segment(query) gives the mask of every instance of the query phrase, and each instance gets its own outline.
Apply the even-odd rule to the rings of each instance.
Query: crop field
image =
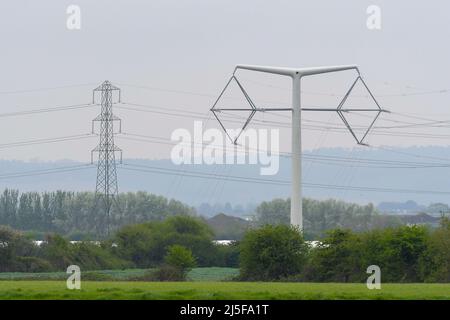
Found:
[[[323,299],[450,299],[450,284],[382,284],[381,290],[368,290],[364,284],[320,283],[281,283],[241,282],[146,282],[126,281],[82,281],[81,290],[68,290],[64,281],[15,280],[17,281],[4,280],[0,282],[0,299],[117,299],[184,299],[188,300],[205,299],[294,299],[298,300]]]

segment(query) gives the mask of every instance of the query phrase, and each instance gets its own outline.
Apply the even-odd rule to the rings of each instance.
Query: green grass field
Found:
[[[87,271],[82,273],[82,290],[67,290],[66,285],[67,274],[63,272],[41,273],[0,273],[0,300],[5,299],[184,299],[188,300],[205,299],[348,299],[450,299],[450,284],[382,284],[382,290],[368,290],[364,284],[322,283],[273,283],[251,282],[228,282],[238,274],[239,270],[234,268],[195,268],[188,273],[189,282],[154,282],[132,281],[128,280],[139,280],[149,270],[141,269]]]
[[[0,299],[148,299],[184,299],[188,300],[205,299],[319,299],[450,299],[450,284],[383,284],[381,290],[368,290],[364,284],[309,283],[260,283],[238,282],[159,282],[83,281],[81,290],[68,290],[64,281],[31,281],[17,280],[15,281],[0,281]]]
[[[87,280],[110,281],[123,281],[136,280],[144,276],[149,269],[126,269],[124,270],[110,270],[88,271],[83,271],[83,278]],[[239,274],[239,269],[235,268],[207,267],[209,268],[193,268],[188,274],[188,281],[222,281],[231,280]],[[0,274],[0,280],[64,280],[69,276],[64,272],[27,273],[17,272],[4,272]]]

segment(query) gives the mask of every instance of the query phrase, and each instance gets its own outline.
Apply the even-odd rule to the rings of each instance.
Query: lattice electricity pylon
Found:
[[[118,186],[116,166],[116,152],[120,152],[120,162],[122,162],[122,150],[114,144],[114,122],[119,120],[119,133],[121,128],[121,120],[113,114],[112,108],[113,104],[113,92],[117,90],[119,98],[118,102],[120,102],[120,89],[114,86],[109,81],[105,81],[93,91],[93,103],[95,103],[95,96],[97,92],[101,92],[101,112],[92,122],[92,132],[94,133],[95,122],[100,122],[99,143],[91,152],[91,163],[93,163],[93,154],[98,151],[97,176],[94,206],[93,210],[97,209],[100,202],[104,213],[103,218],[107,221],[100,221],[100,225],[96,220],[97,227],[101,230],[101,227],[106,227],[106,233],[109,234],[110,228],[110,214],[113,203],[120,212],[120,207],[117,199],[118,193]],[[96,215],[101,217],[102,215]]]
[[[347,66],[340,66],[309,68],[284,68],[263,66],[237,65],[231,77],[215,102],[211,109],[215,117],[232,142],[236,144],[239,137],[248,125],[256,112],[275,111],[288,111],[292,112],[292,179],[291,205],[291,224],[303,229],[302,210],[301,179],[301,111],[331,111],[337,113],[358,144],[365,145],[364,140],[376,121],[380,114],[387,111],[382,109],[362,78],[359,72],[358,67],[353,65]],[[235,75],[237,69],[241,69],[269,73],[291,77],[293,82],[292,87],[292,108],[258,108],[251,99]],[[352,85],[336,108],[302,108],[300,103],[301,99],[300,82],[303,77],[308,76],[333,72],[345,71],[348,70],[356,70],[358,75]],[[225,92],[232,81],[235,81],[248,103],[250,108],[218,108],[217,105]],[[242,111],[251,112],[235,139],[232,138],[220,119],[219,114],[224,111]],[[371,109],[355,108],[344,108],[345,103],[358,81],[362,83],[369,94],[369,96],[374,102],[376,107]],[[351,112],[370,112],[374,113],[374,118],[367,129],[363,134],[362,138],[358,138],[348,121],[345,115]]]

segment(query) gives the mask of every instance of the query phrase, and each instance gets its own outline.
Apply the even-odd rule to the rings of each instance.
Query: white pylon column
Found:
[[[301,230],[303,230],[302,203],[302,188],[301,184],[302,178],[302,173],[301,154],[302,150],[301,143],[301,112],[300,89],[300,76],[298,73],[293,75],[292,80],[292,139],[292,173],[291,200],[290,217],[291,225],[297,227]]]

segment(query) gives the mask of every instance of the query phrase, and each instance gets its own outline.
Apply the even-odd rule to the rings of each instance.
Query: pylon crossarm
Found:
[[[359,68],[355,65],[328,66],[324,67],[302,68],[296,68],[276,67],[266,66],[248,65],[244,65],[240,64],[235,67],[233,74],[235,74],[238,69],[268,73],[270,73],[284,76],[288,76],[292,77],[297,75],[304,76],[309,76],[327,73],[337,72],[349,70],[355,70],[359,75]]]
[[[97,91],[112,90],[118,90],[120,91],[121,89],[111,84],[112,83],[108,81],[104,81],[102,84],[97,87],[98,88],[93,89],[93,91]]]

